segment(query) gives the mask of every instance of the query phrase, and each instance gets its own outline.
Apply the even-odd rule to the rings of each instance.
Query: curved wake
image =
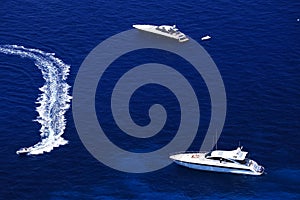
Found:
[[[29,155],[43,154],[45,152],[50,152],[55,147],[67,144],[69,142],[62,137],[66,124],[65,116],[64,115],[70,106],[69,104],[72,98],[68,93],[70,86],[65,82],[69,73],[70,66],[65,64],[62,60],[54,57],[54,53],[47,53],[37,49],[31,49],[15,45],[4,45],[0,47],[0,53],[14,55],[18,55],[24,58],[33,59],[36,66],[41,70],[45,84],[40,89],[41,93],[37,99],[36,103],[40,105],[35,110],[40,114],[35,121],[39,122],[42,126],[40,130],[41,134],[41,141],[31,147],[25,148],[21,148],[17,153],[21,151],[25,152]]]

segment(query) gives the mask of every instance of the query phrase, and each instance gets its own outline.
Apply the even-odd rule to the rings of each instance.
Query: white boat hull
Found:
[[[160,35],[174,39],[178,40],[180,42],[185,42],[189,40],[183,33],[179,32],[175,33],[175,32],[171,34],[170,33],[164,32],[157,30],[157,27],[159,26],[149,25],[133,25],[133,27],[139,30],[140,30],[156,34]]]
[[[202,37],[201,39],[202,41],[211,39],[211,37],[207,35],[207,36]]]
[[[23,148],[19,149],[17,152],[16,150],[16,154],[21,155],[28,155],[29,151],[30,153],[30,148]]]
[[[180,161],[178,161],[174,160],[175,163],[182,166],[193,169],[197,170],[210,171],[216,172],[229,173],[239,174],[254,175],[261,175],[261,173],[257,173],[249,170],[241,169],[227,168],[223,167],[211,166],[198,164],[188,163]]]

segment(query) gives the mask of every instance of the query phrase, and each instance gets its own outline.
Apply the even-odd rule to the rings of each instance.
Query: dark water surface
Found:
[[[73,121],[71,109],[66,113],[67,125],[63,136],[70,144],[55,149],[50,153],[36,156],[20,157],[14,153],[18,148],[36,144],[40,140],[39,131],[41,125],[33,121],[37,115],[35,102],[44,83],[40,71],[31,60],[0,53],[0,133],[0,199],[186,199],[300,199],[300,163],[299,159],[300,105],[300,44],[299,40],[300,26],[299,18],[300,4],[295,1],[198,1],[153,1],[149,2],[133,1],[37,1],[33,0],[19,1],[5,1],[0,2],[0,45],[15,44],[52,53],[71,66],[68,84],[72,86],[80,66],[84,59],[92,49],[107,38],[120,32],[131,29],[132,24],[176,24],[180,30],[200,43],[214,60],[222,76],[226,90],[227,100],[227,115],[224,129],[218,144],[218,148],[229,149],[235,148],[241,142],[252,158],[265,166],[267,174],[257,177],[203,172],[186,169],[173,164],[158,171],[142,174],[129,174],[110,169],[93,158],[81,143]],[[151,85],[134,94],[133,100],[145,102],[132,107],[132,115],[142,126],[149,122],[146,117],[148,105],[163,99],[162,103],[169,105],[172,111],[169,115],[173,121],[167,121],[166,130],[177,130],[179,115],[178,103],[172,94],[164,88]],[[160,137],[143,145],[129,137],[111,138],[117,144],[132,151],[152,151],[162,147],[171,137]],[[202,138],[208,126],[210,113],[208,92],[204,84],[196,92],[204,97],[200,100],[201,116],[198,138]],[[108,97],[105,90],[96,94],[96,108],[98,114],[105,113],[108,117],[102,121],[107,129],[117,130],[108,111]],[[108,90],[117,73],[111,71],[104,80],[104,86]],[[202,142],[196,139],[189,150],[198,150]],[[124,61],[123,66],[132,67],[137,65],[129,59]],[[187,69],[185,73],[188,78],[197,79],[192,71]],[[213,39],[202,43],[200,38],[208,34]],[[138,55],[136,62],[144,57]],[[178,67],[179,63],[174,63],[174,68]]]

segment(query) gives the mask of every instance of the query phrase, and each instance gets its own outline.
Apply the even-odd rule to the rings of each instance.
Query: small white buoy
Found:
[[[299,22],[300,20],[298,17],[297,21]]]
[[[212,38],[208,35],[201,38],[202,42],[204,40],[208,40]]]

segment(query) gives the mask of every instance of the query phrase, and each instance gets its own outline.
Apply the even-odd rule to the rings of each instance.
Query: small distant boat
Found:
[[[202,41],[211,39],[212,38],[208,35],[201,38]]]
[[[176,26],[176,25],[171,26],[169,25],[163,25],[159,26],[151,25],[133,25],[134,28],[144,31],[149,32],[156,34],[165,36],[171,38],[176,39],[180,42],[185,42],[189,40],[187,36],[183,33],[178,30]]]
[[[28,148],[23,148],[19,149],[17,152],[16,150],[16,154],[21,155],[25,155],[29,153],[30,151],[30,149]]]
[[[193,152],[179,153],[171,155],[170,158],[176,163],[182,166],[194,169],[201,170],[218,172],[229,173],[241,174],[254,175],[260,175],[264,173],[264,167],[259,165],[253,160],[246,158],[248,152],[242,151],[242,147],[239,147],[235,150],[228,151],[222,150],[216,150],[209,152]]]

